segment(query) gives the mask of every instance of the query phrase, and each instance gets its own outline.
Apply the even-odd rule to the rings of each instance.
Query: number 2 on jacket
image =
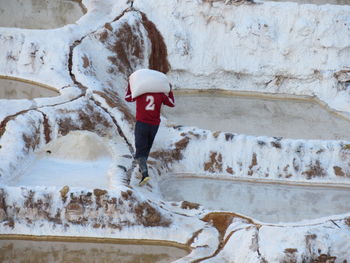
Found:
[[[145,108],[145,110],[148,110],[153,111],[155,109],[154,98],[152,95],[148,95],[146,98],[146,102],[148,103]]]

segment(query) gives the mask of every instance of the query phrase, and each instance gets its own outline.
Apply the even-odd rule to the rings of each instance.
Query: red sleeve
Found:
[[[174,96],[172,91],[171,89],[168,95],[164,94],[163,104],[164,104],[170,107],[174,107],[175,105],[175,101]]]
[[[128,102],[133,102],[136,100],[132,98],[130,87],[130,83],[129,82],[126,90],[128,91],[126,91],[125,100]]]

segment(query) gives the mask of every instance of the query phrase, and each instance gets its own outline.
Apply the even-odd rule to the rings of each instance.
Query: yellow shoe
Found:
[[[140,182],[139,181],[139,186],[143,186],[144,185],[149,181],[150,177],[148,176],[143,176]]]

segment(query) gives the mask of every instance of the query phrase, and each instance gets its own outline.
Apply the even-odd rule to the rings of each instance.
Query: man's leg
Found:
[[[142,178],[140,182],[140,186],[141,185],[145,184],[148,180],[149,179],[148,174],[147,162],[148,154],[148,125],[144,123],[140,122],[136,122],[135,129],[135,146],[136,150],[135,159],[137,162],[139,166],[140,171],[142,174]]]
[[[137,159],[141,157],[146,157],[147,160],[148,142],[148,135],[147,124],[140,122],[137,121],[135,127],[135,144],[136,152],[134,157]]]
[[[150,125],[149,128],[148,138],[147,153],[147,157],[148,157],[154,141],[156,135],[159,127],[159,125]]]
[[[143,176],[148,176],[147,160],[147,158],[145,157],[140,157],[136,158],[136,159],[138,166],[139,164],[139,169]]]

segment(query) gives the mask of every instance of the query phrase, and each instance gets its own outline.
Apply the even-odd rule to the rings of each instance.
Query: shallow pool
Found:
[[[189,253],[185,250],[176,247],[157,245],[131,244],[109,244],[105,243],[65,242],[43,241],[11,240],[0,240],[0,262],[5,263],[15,262],[38,263],[49,263],[73,262],[77,263],[114,262],[125,262],[132,263],[136,262],[149,263],[168,263],[183,257]]]
[[[323,5],[327,4],[340,5],[350,5],[350,0],[271,0],[269,1],[282,2],[294,2],[300,4],[308,4]]]
[[[283,99],[279,97],[271,98],[256,96],[224,95],[219,93],[201,92],[197,94],[175,94],[176,108],[163,107],[163,112],[170,122],[175,124],[189,126],[194,126],[205,129],[258,136],[272,136],[297,139],[308,139],[337,140],[339,139],[350,140],[350,121],[333,112],[329,111],[319,104],[310,100],[300,99]]]
[[[54,89],[45,87],[38,85],[25,82],[11,79],[0,78],[0,99],[32,99],[42,97],[51,97],[58,96],[59,92],[55,91]]]
[[[274,183],[242,181],[234,180],[222,180],[216,179],[176,176],[171,177],[167,177],[160,182],[161,193],[166,201],[187,201],[199,203],[208,209],[218,211],[227,211],[241,214],[267,223],[290,222],[297,222],[302,220],[315,219],[333,215],[350,213],[350,188],[341,188],[322,186],[291,185]]]
[[[81,1],[75,0],[0,0],[0,27],[11,27],[31,29],[44,29],[57,28],[69,24],[75,23],[84,13],[84,8],[81,4]]]
[[[72,131],[66,135],[58,138],[52,141],[39,150],[34,153],[33,159],[28,162],[23,169],[23,173],[18,174],[4,183],[10,186],[57,186],[62,187],[65,185],[72,187],[81,187],[110,189],[113,185],[115,174],[112,169],[113,163],[112,155],[109,148],[107,140],[91,132],[85,131]]]

